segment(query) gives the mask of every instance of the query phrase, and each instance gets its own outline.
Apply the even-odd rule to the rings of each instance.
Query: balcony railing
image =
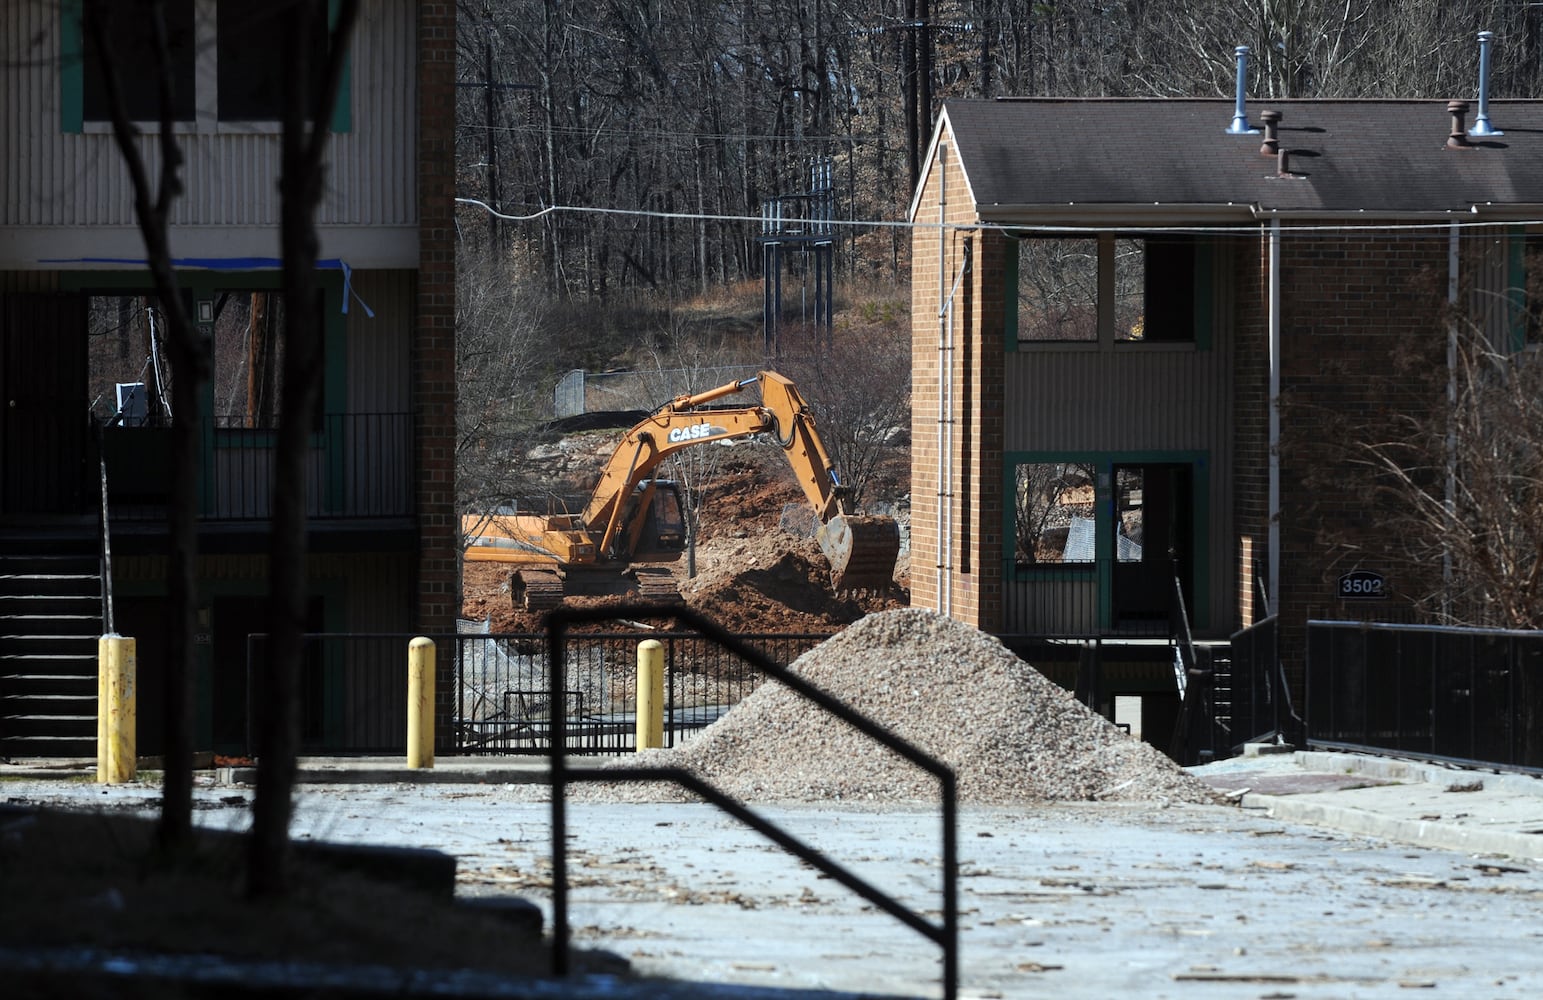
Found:
[[[1002,588],[1003,629],[1006,633],[1044,638],[1172,638],[1175,634],[1175,609],[1173,605],[1173,562],[1160,558],[1140,563],[1105,558],[1080,562],[1026,566],[1005,563]],[[1144,570],[1142,578],[1132,578],[1131,570]]]
[[[413,418],[410,413],[327,414],[309,436],[306,457],[306,516],[312,520],[404,517],[412,514],[414,493]],[[199,519],[221,521],[264,520],[270,517],[275,478],[277,429],[225,426],[236,421],[220,419],[203,435]],[[169,430],[162,428],[108,428],[103,441],[114,520],[164,518],[171,465]]]

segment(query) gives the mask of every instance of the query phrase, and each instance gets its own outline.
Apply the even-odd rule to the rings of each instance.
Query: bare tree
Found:
[[[516,497],[538,495],[545,487],[532,481],[519,464],[519,456],[533,443],[540,423],[552,416],[551,390],[562,359],[548,337],[542,288],[525,274],[510,273],[499,260],[463,253],[457,277],[457,506],[462,513],[485,512]]]
[[[820,434],[854,505],[862,506],[885,463],[903,453],[903,443],[910,426],[911,329],[908,305],[890,297],[872,295],[847,307],[828,342],[823,330],[810,327],[787,338],[790,353],[778,366],[795,381],[817,418]]]
[[[1495,345],[1478,325],[1462,323],[1452,342],[1449,398],[1429,415],[1399,415],[1389,429],[1392,434],[1360,444],[1358,462],[1382,498],[1380,519],[1389,554],[1372,553],[1374,558],[1393,558],[1401,589],[1434,620],[1459,625],[1531,629],[1543,627],[1543,366],[1534,352]],[[1342,542],[1341,551],[1350,562],[1366,553],[1363,547]]]
[[[167,657],[164,670],[164,772],[159,840],[164,851],[185,849],[191,838],[193,678],[199,463],[199,399],[212,367],[208,346],[197,334],[183,301],[171,255],[168,227],[173,201],[182,194],[181,170],[184,160],[171,119],[174,93],[163,3],[154,1],[131,16],[149,16],[154,26],[158,84],[160,172],[153,183],[136,141],[140,130],[128,119],[110,32],[113,18],[127,13],[97,0],[89,0],[84,9],[84,27],[105,83],[115,140],[128,170],[134,195],[135,211],[159,307],[167,328],[172,371],[172,479],[168,506]]]
[[[330,31],[319,91],[312,92],[308,40],[328,17],[327,0],[294,0],[279,14],[286,23],[284,52],[285,78],[281,181],[281,239],[286,318],[284,333],[282,402],[275,461],[270,576],[270,633],[265,664],[266,696],[258,738],[259,766],[248,857],[247,890],[251,896],[271,896],[287,891],[288,831],[299,741],[298,676],[302,653],[306,593],[305,501],[307,476],[306,451],[318,404],[324,365],[315,273],[319,243],[313,219],[323,191],[323,162],[331,118],[359,5],[357,0],[343,0]]]

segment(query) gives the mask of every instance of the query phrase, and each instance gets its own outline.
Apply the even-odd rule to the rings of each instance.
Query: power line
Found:
[[[959,232],[995,231],[1017,235],[1027,230],[1034,234],[1082,237],[1103,233],[1124,234],[1135,237],[1146,235],[1257,235],[1272,217],[1263,215],[1255,222],[1213,226],[1103,226],[1035,225],[991,223],[947,223],[942,228]],[[1282,236],[1306,236],[1344,233],[1434,234],[1448,232],[1454,228],[1465,230],[1509,231],[1513,227],[1543,226],[1543,219],[1509,220],[1489,221],[1392,222],[1382,223],[1283,225]],[[512,215],[499,212],[479,199],[456,197],[454,202],[481,208],[504,221],[533,221],[555,213],[610,215],[680,221],[737,222],[762,223],[762,216],[710,213],[670,212],[654,210],[565,205],[547,206],[527,215]],[[876,228],[937,229],[940,223],[933,221],[830,219],[829,224],[836,226]],[[1484,238],[1489,234],[1473,231],[1462,238]]]

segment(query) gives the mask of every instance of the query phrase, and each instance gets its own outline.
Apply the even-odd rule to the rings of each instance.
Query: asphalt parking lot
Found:
[[[1543,996],[1543,864],[1527,852],[1534,840],[1542,852],[1543,806],[1526,778],[1512,788],[1494,775],[1456,781],[1358,776],[1340,761],[1315,770],[1291,759],[1218,765],[1208,780],[1235,793],[1242,806],[1172,807],[1085,804],[964,809],[959,826],[962,997],[1406,997],[1413,988],[1461,998]],[[940,996],[937,947],[707,805],[575,803],[569,804],[571,912],[576,944],[614,950],[640,971],[696,981],[917,996]],[[415,781],[388,766],[372,774],[361,761],[352,779],[306,784],[297,798],[295,837],[438,848],[457,856],[461,895],[517,894],[550,908],[550,811],[544,788],[488,766],[479,775],[442,766],[435,782]],[[940,904],[939,820],[935,809],[798,806],[758,807],[758,811],[933,920]],[[100,788],[87,782],[11,775],[0,786],[1,800],[153,810],[157,790],[149,784]],[[248,820],[247,788],[208,782],[198,788],[200,824],[239,829]],[[1417,813],[1403,841],[1355,830],[1344,818],[1352,812],[1403,824],[1402,809]],[[1465,849],[1421,842],[1420,828],[1446,835],[1466,822],[1473,835]],[[1518,835],[1520,852],[1495,853],[1481,834]],[[1316,826],[1287,817],[1299,804],[1317,810]]]

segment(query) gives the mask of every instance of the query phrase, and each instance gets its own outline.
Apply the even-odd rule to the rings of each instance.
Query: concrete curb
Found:
[[[1460,823],[1419,815],[1424,805],[1389,808],[1384,798],[1378,808],[1362,808],[1346,803],[1360,796],[1375,803],[1378,792],[1348,789],[1333,793],[1278,794],[1250,793],[1241,796],[1241,808],[1263,811],[1273,819],[1328,827],[1347,833],[1437,849],[1484,855],[1498,855],[1534,862],[1543,862],[1543,820],[1538,821],[1539,832],[1515,828],[1532,822],[1500,819],[1502,812]],[[1531,775],[1327,751],[1295,751],[1291,766],[1318,773],[1361,776],[1378,785],[1395,785],[1408,791],[1411,802],[1430,801],[1429,813],[1448,813],[1450,804],[1437,804],[1451,792],[1467,792],[1507,798],[1523,804],[1523,817],[1535,811],[1525,803],[1536,802],[1536,814],[1543,818],[1543,778]],[[1485,823],[1512,822],[1513,829],[1488,828]]]
[[[1280,796],[1250,793],[1243,796],[1241,806],[1245,809],[1261,810],[1273,819],[1330,827],[1344,832],[1437,849],[1453,850],[1467,853],[1499,855],[1543,863],[1543,835],[1479,829],[1434,821],[1401,819],[1359,809],[1302,800],[1302,796]]]
[[[1304,769],[1321,772],[1356,774],[1387,781],[1422,783],[1445,786],[1480,780],[1486,789],[1502,792],[1543,797],[1543,777],[1519,773],[1449,766],[1432,763],[1323,751],[1299,751],[1294,754],[1295,762]]]

